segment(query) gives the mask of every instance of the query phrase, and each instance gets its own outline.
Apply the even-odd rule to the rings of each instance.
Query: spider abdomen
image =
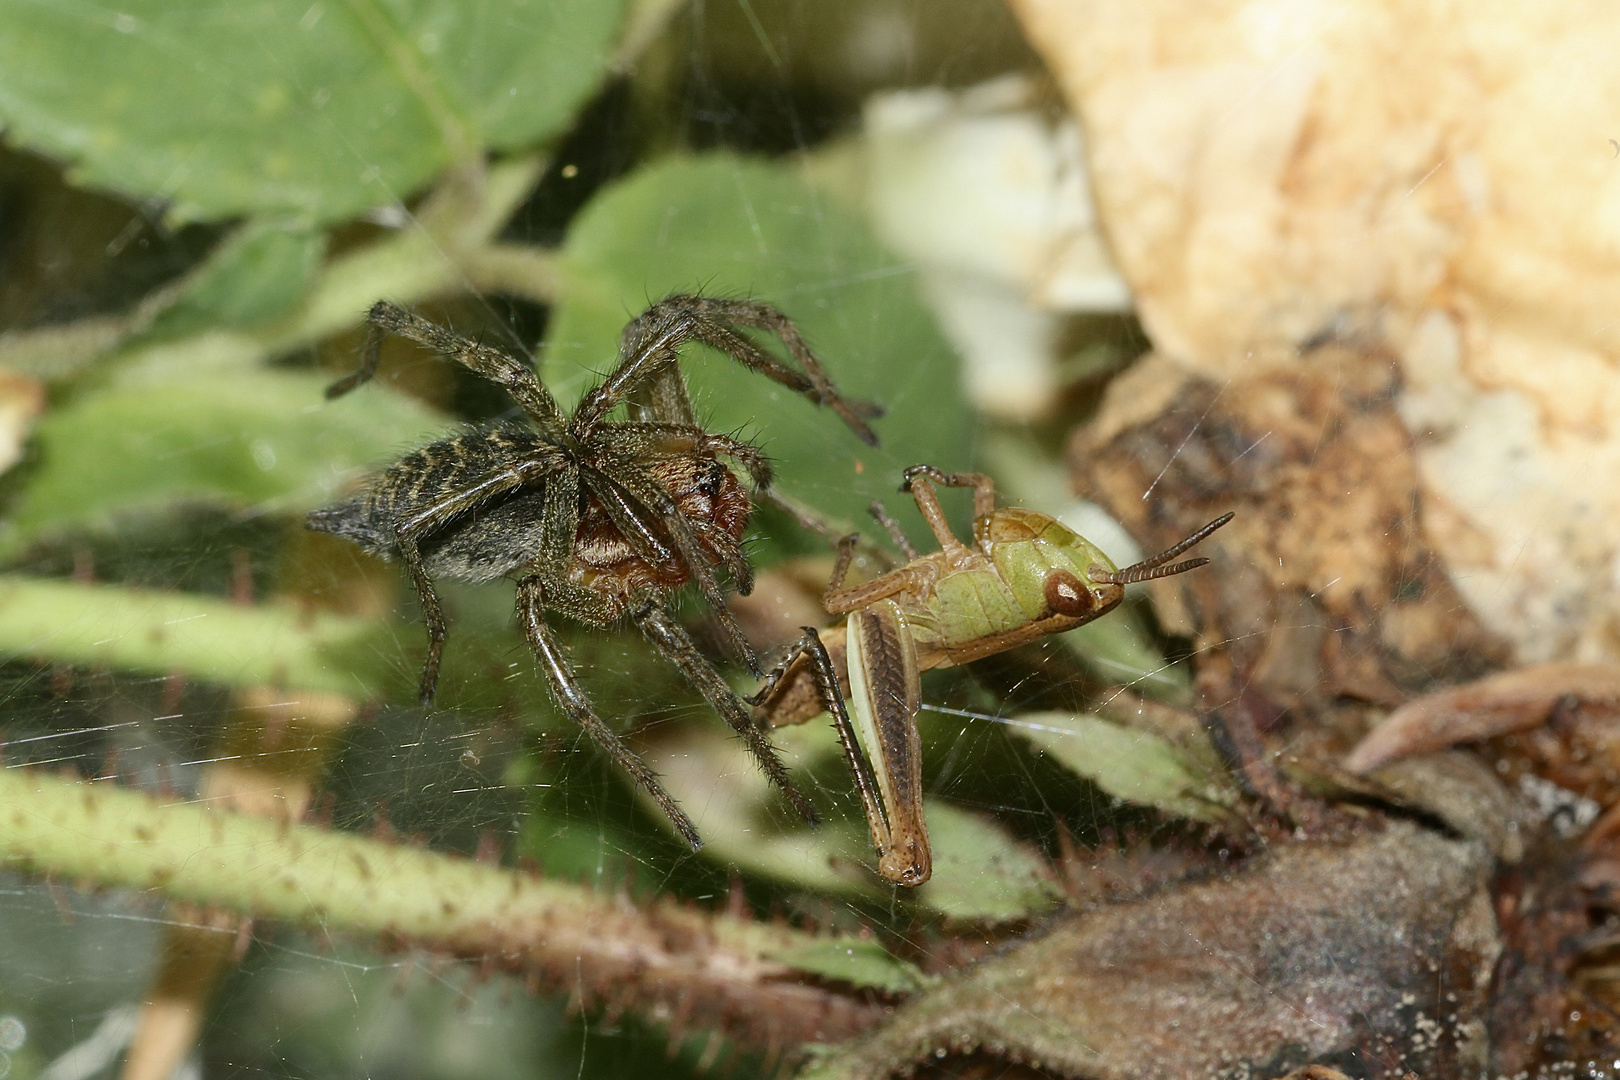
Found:
[[[534,431],[515,425],[470,430],[413,451],[373,478],[365,491],[350,500],[310,513],[307,527],[348,538],[387,560],[398,556],[396,526],[497,471],[561,451]],[[538,526],[545,494],[544,476],[514,491],[473,507],[420,537],[418,543],[426,567],[432,574],[476,582],[494,580],[535,563],[541,554],[542,532]]]

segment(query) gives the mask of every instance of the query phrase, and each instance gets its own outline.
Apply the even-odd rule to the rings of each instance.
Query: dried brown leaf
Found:
[[[1192,885],[1142,901],[1066,917],[1035,937],[903,1006],[887,1023],[804,1075],[819,1080],[875,1078],[934,1059],[937,1054],[982,1051],[1088,1080],[1178,1080],[1195,1075],[1273,1075],[1313,1062],[1356,1066],[1357,1074],[1398,1075],[1407,1068],[1434,1077],[1473,1075],[1486,1065],[1489,1048],[1484,1021],[1492,972],[1500,947],[1486,882],[1492,865],[1483,848],[1398,822],[1346,845],[1306,843],[1287,846],[1223,879]]]
[[[1559,702],[1569,699],[1620,708],[1620,667],[1571,664],[1546,664],[1517,669],[1413,700],[1400,707],[1355,747],[1343,763],[1345,768],[1360,775],[1401,759],[1542,725]]]
[[[1160,621],[1169,630],[1227,650],[1244,682],[1285,707],[1320,706],[1346,696],[1393,707],[1441,679],[1476,676],[1502,658],[1503,649],[1468,612],[1424,539],[1424,511],[1409,439],[1394,409],[1391,361],[1380,354],[1331,345],[1307,354],[1292,367],[1219,382],[1197,377],[1162,356],[1149,359],[1113,385],[1095,422],[1075,436],[1069,453],[1079,490],[1103,503],[1149,548],[1170,541],[1216,514],[1234,510],[1236,519],[1199,549],[1214,560],[1210,568],[1155,584]],[[1163,381],[1177,388],[1169,399],[1145,391],[1143,384]],[[1163,404],[1150,413],[1140,403],[1151,395]]]

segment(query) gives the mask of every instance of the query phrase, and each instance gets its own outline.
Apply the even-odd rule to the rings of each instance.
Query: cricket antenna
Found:
[[[1191,548],[1233,519],[1234,513],[1228,513],[1212,521],[1190,536],[1168,549],[1142,561],[1117,571],[1109,572],[1094,566],[1087,571],[1093,581],[1110,584],[1127,585],[1183,573],[1207,564],[1211,560],[1200,557],[1169,565],[1164,565]]]

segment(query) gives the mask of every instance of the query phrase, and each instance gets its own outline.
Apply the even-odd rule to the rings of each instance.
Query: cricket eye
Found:
[[[1080,617],[1091,613],[1096,607],[1095,598],[1085,584],[1069,572],[1060,570],[1052,572],[1047,578],[1044,588],[1045,597],[1049,609],[1058,614],[1071,617]]]

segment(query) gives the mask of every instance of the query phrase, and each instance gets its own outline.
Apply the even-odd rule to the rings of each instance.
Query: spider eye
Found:
[[[1095,597],[1077,577],[1067,571],[1059,570],[1048,575],[1044,587],[1044,594],[1049,608],[1055,613],[1071,617],[1079,617],[1091,613],[1096,607]]]
[[[720,461],[711,461],[702,479],[697,486],[698,490],[703,494],[711,498],[718,496],[729,476],[729,471]]]

